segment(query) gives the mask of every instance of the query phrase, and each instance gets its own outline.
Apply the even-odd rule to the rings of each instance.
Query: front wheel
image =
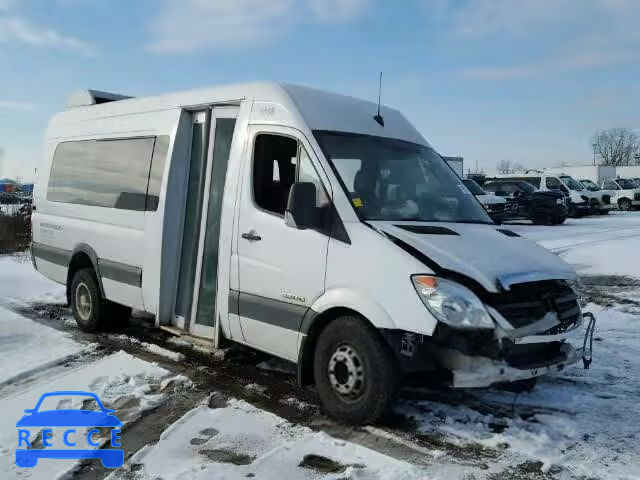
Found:
[[[330,323],[320,334],[314,356],[314,376],[320,398],[327,412],[334,418],[352,424],[368,424],[376,421],[382,413],[394,403],[398,392],[400,384],[396,359],[377,331],[365,320],[356,316],[343,316]]]

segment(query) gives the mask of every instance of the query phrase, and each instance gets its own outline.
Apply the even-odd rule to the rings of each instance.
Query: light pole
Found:
[[[596,163],[596,148],[597,144],[595,143],[592,144],[593,152],[593,164],[595,167]]]

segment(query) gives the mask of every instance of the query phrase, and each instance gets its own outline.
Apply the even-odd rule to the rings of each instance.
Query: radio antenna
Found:
[[[380,126],[384,127],[384,120],[382,116],[380,111],[381,109],[381,99],[382,77],[382,70],[379,74],[379,83],[378,102],[378,106],[377,113],[373,118]]]

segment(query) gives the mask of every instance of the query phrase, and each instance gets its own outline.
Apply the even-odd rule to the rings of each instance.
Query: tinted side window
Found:
[[[562,188],[562,183],[555,177],[547,177],[545,181],[546,185],[547,188],[553,190],[561,190]]]
[[[146,206],[146,197],[155,137],[145,138],[109,140],[96,140],[61,143],[56,149],[50,174],[47,196],[48,201],[133,210],[144,211]]]
[[[541,184],[541,178],[539,177],[529,177],[522,179],[524,180],[533,186],[537,189],[539,189]]]
[[[154,147],[149,175],[146,204],[146,211],[156,211],[158,207],[160,193],[164,170],[169,147],[169,136],[160,136],[156,138]]]
[[[613,181],[605,181],[603,187],[605,189],[610,190],[614,190],[618,189],[618,188],[617,184]]]
[[[295,159],[297,154],[298,144],[296,140],[289,137],[271,134],[259,134],[255,141],[253,167],[253,187],[254,201],[259,208],[283,216],[286,208],[290,188],[295,181],[296,173]]]

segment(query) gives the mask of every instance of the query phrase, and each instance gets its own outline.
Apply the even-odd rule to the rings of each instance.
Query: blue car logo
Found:
[[[100,443],[93,438],[100,433],[99,427],[111,429],[110,442],[111,447],[122,447],[119,443],[122,423],[114,414],[114,410],[105,408],[97,395],[91,392],[73,391],[57,391],[43,394],[33,409],[25,409],[25,415],[15,424],[18,428],[18,447],[15,453],[17,467],[34,468],[40,458],[59,459],[100,459],[105,468],[118,468],[124,464],[124,450],[115,448],[100,448]],[[70,396],[90,397],[98,404],[99,411],[92,410],[72,409],[50,410],[38,411],[47,397]],[[65,428],[62,438],[64,445],[72,448],[62,449],[54,449],[52,444],[53,434],[52,428],[61,427]],[[86,443],[93,448],[75,448],[80,437],[76,429],[70,427],[91,428],[86,434]],[[32,448],[30,437],[33,429],[41,429],[42,448]]]

